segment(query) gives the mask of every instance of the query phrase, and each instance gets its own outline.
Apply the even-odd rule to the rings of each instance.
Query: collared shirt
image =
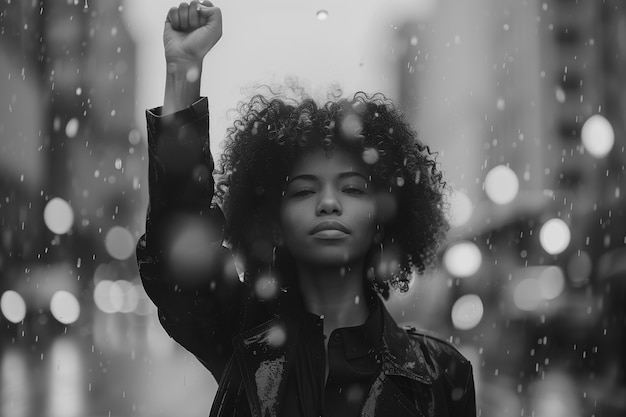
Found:
[[[377,358],[382,346],[382,312],[379,299],[375,296],[369,300],[370,313],[364,324],[352,327],[339,328],[333,331],[328,340],[328,353],[326,359],[324,343],[323,318],[310,313],[305,313],[302,319],[301,335],[297,344],[292,367],[287,380],[287,386],[283,402],[282,417],[299,417],[317,416],[332,417],[336,416],[347,417],[357,416],[373,381],[380,371],[380,364]],[[329,373],[325,383],[326,360],[328,360]]]

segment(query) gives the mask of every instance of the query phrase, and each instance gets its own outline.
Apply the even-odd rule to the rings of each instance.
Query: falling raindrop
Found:
[[[186,78],[189,83],[193,83],[198,81],[200,75],[200,71],[198,67],[194,66],[193,66],[187,71],[186,76]]]
[[[322,21],[327,19],[329,15],[327,10],[319,10],[316,14],[317,18]]]
[[[136,129],[132,129],[129,133],[129,137],[128,137],[130,144],[134,145],[138,145],[140,143],[141,139],[141,133]]]
[[[78,119],[74,118],[71,118],[66,125],[65,132],[67,137],[69,138],[73,138],[77,135],[79,128],[79,123]]]
[[[373,148],[368,148],[363,151],[362,156],[364,162],[371,165],[375,164],[378,160],[379,159],[379,155],[377,150]]]
[[[566,95],[564,90],[560,87],[560,86],[556,88],[555,94],[556,96],[556,100],[560,103],[564,103],[566,99]]]
[[[344,136],[348,139],[358,139],[360,136],[363,128],[363,124],[361,118],[355,114],[350,114],[341,121],[340,130]]]

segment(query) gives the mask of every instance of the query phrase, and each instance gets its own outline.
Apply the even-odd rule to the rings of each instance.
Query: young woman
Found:
[[[391,287],[405,292],[413,271],[422,272],[433,260],[447,225],[442,210],[443,180],[430,153],[386,98],[359,93],[350,99],[334,99],[321,106],[304,96],[300,101],[259,95],[239,108],[240,117],[229,130],[216,182],[212,175],[214,167],[209,148],[207,99],[200,97],[200,76],[203,58],[221,36],[221,11],[209,2],[184,4],[169,10],[164,33],[167,75],[164,107],[148,111],[150,201],[145,232],[137,246],[139,268],[146,291],[158,307],[160,321],[169,334],[192,353],[213,373],[219,385],[210,416],[476,416],[471,364],[450,344],[419,332],[400,328],[388,313],[380,297],[386,298]]]

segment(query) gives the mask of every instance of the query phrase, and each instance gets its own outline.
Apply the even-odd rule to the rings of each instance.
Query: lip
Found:
[[[319,222],[311,229],[310,234],[313,235],[324,238],[337,238],[346,236],[350,233],[349,229],[342,223],[336,220],[324,220]]]

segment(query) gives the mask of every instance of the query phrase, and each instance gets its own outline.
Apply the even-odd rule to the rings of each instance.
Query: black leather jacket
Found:
[[[145,232],[137,244],[137,258],[141,277],[148,294],[158,307],[160,321],[170,336],[192,353],[212,372],[219,385],[210,416],[248,416],[259,417],[278,416],[293,351],[300,330],[289,312],[291,304],[278,300],[271,302],[256,300],[238,278],[230,253],[217,238],[208,266],[200,271],[191,271],[185,277],[168,263],[168,245],[176,231],[172,229],[190,219],[198,226],[218,234],[223,221],[221,210],[211,204],[214,183],[211,175],[198,176],[198,172],[212,172],[213,164],[208,146],[208,103],[204,97],[187,109],[170,116],[161,117],[159,108],[147,112],[149,145],[149,183],[150,199]],[[475,395],[471,364],[451,344],[413,329],[400,328],[382,304],[383,318],[381,369],[371,386],[362,407],[361,416],[426,416],[476,416]],[[272,343],[272,333],[279,328],[287,338],[279,344]],[[173,158],[177,155],[185,155],[184,163]],[[277,387],[268,391],[267,386]]]

